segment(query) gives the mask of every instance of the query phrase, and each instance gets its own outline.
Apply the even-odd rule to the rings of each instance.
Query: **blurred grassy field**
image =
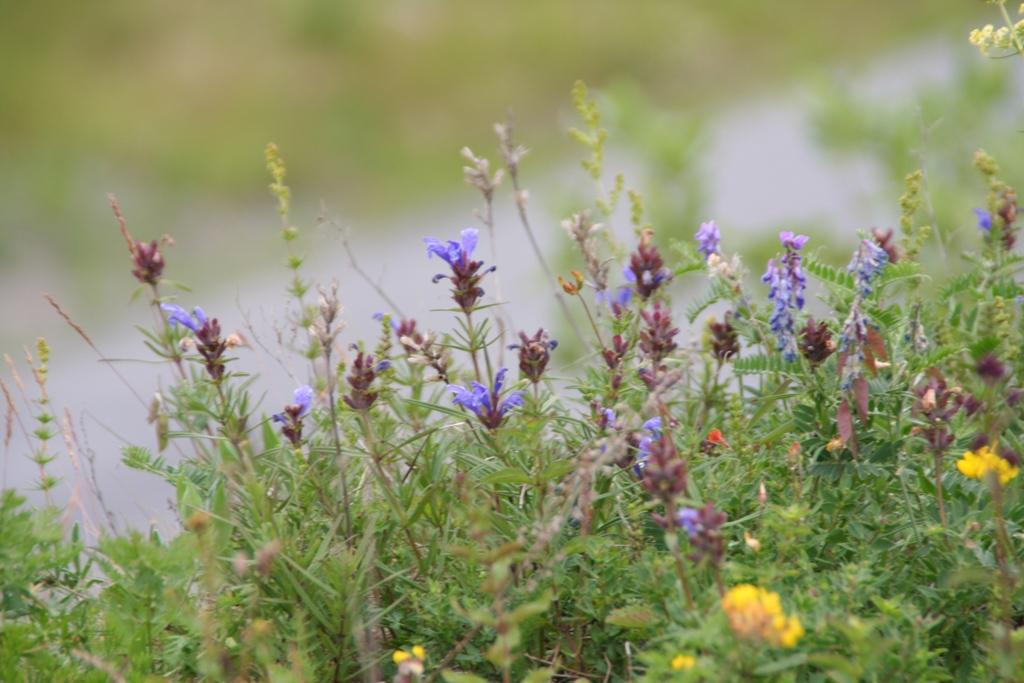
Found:
[[[915,36],[945,31],[958,40],[967,17],[985,13],[981,3],[964,0],[861,0],[854,2],[716,0],[712,2],[567,2],[223,0],[214,3],[117,0],[89,4],[55,0],[0,1],[0,198],[5,206],[0,242],[0,265],[39,263],[85,285],[108,272],[110,258],[100,254],[119,247],[105,204],[105,191],[119,192],[138,236],[153,236],[179,226],[212,207],[240,207],[255,197],[262,201],[244,212],[256,216],[265,205],[265,226],[274,226],[262,160],[263,144],[276,140],[289,160],[290,182],[306,197],[324,197],[354,216],[401,211],[461,187],[459,148],[467,143],[491,154],[490,123],[512,110],[539,164],[563,157],[571,147],[564,134],[571,82],[580,77],[597,86],[614,81],[631,81],[660,105],[706,111],[715,104],[759,94],[811,68],[842,60],[862,60]]]

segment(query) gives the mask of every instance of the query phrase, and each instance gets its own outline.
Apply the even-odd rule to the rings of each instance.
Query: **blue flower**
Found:
[[[654,441],[661,438],[662,425],[662,421],[661,417],[657,416],[646,420],[641,427],[648,433],[639,440],[637,448],[639,452],[634,465],[634,472],[639,477],[643,476],[643,471],[651,454],[651,446]]]
[[[872,290],[872,282],[885,266],[888,260],[888,253],[872,240],[864,239],[859,245],[847,267],[848,272],[854,273],[857,289],[863,296],[869,296]]]
[[[282,412],[272,416],[272,420],[283,425],[282,432],[294,446],[298,447],[302,441],[302,419],[310,410],[314,393],[312,388],[306,384],[297,388],[293,394],[293,403],[285,406]]]
[[[698,243],[698,250],[704,255],[705,259],[712,254],[717,253],[720,241],[720,233],[714,220],[702,223],[695,236]]]
[[[613,310],[617,305],[620,309],[627,307],[631,300],[632,296],[632,287],[624,286],[616,289],[613,294],[609,289],[595,291],[595,302],[608,305]],[[625,277],[635,279],[635,275],[629,269],[629,275]]]
[[[437,256],[446,262],[451,268],[451,274],[438,274],[433,277],[433,282],[436,283],[447,278],[452,284],[452,298],[464,312],[470,313],[484,293],[479,284],[484,275],[497,269],[495,265],[481,272],[483,261],[473,259],[472,254],[476,247],[478,239],[478,231],[472,227],[462,230],[460,241],[449,240],[445,244],[433,237],[425,237],[428,257]]]
[[[989,234],[992,227],[992,215],[986,210],[978,208],[973,209],[977,219],[977,227],[985,233]]]
[[[160,305],[164,311],[168,313],[168,320],[173,327],[176,327],[179,323],[193,332],[198,332],[201,327],[206,324],[207,318],[203,310],[199,306],[194,307],[192,316],[180,306],[175,304],[164,303]]]
[[[699,532],[700,513],[696,508],[684,507],[678,510],[676,517],[677,525],[685,530],[689,538],[695,537]]]
[[[512,391],[502,400],[501,392],[507,372],[507,368],[502,368],[495,375],[493,387],[489,388],[478,382],[471,382],[470,388],[452,384],[448,385],[448,389],[453,392],[453,402],[474,413],[485,426],[490,429],[496,429],[502,422],[509,411],[523,405],[523,396],[521,391]]]
[[[786,250],[777,263],[775,259],[770,259],[761,280],[769,285],[769,298],[775,306],[770,321],[771,329],[777,339],[777,348],[788,362],[796,360],[797,348],[795,336],[795,311],[803,309],[805,303],[804,292],[806,285],[806,277],[802,271],[801,258],[798,252],[810,238],[785,230],[779,234],[781,244]]]
[[[460,233],[461,241],[448,240],[446,244],[433,237],[423,238],[427,246],[428,257],[435,255],[439,257],[454,268],[460,265],[464,266],[470,259],[478,241],[478,231],[474,228],[466,228]]]
[[[297,388],[293,393],[293,403],[286,407],[286,412],[297,418],[303,417],[310,411],[314,394],[313,389],[308,385],[304,385]],[[288,423],[289,421],[284,412],[275,414],[271,417],[274,421],[282,423]]]

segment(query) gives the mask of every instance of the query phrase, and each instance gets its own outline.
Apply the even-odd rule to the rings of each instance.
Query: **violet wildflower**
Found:
[[[698,249],[706,259],[713,254],[717,254],[720,241],[720,233],[714,220],[702,223],[694,238],[698,243]]]
[[[642,428],[646,433],[638,438],[635,445],[637,452],[636,459],[634,465],[634,472],[639,477],[643,477],[643,472],[651,453],[651,444],[656,440],[660,439],[662,434],[662,418],[657,416],[647,420],[643,423]]]
[[[453,392],[453,402],[474,413],[485,427],[492,430],[497,429],[502,423],[508,412],[514,408],[523,405],[522,391],[512,391],[502,400],[501,392],[507,372],[507,368],[502,368],[495,375],[493,387],[489,388],[477,382],[471,382],[469,389],[453,384],[448,384],[448,389]]]
[[[671,279],[671,273],[668,268],[664,266],[664,262],[657,248],[652,242],[652,231],[644,230],[636,250],[630,256],[630,261],[624,269],[623,274],[626,280],[633,283],[639,296],[646,300],[663,284]]]
[[[617,416],[613,409],[604,407],[599,402],[593,401],[591,406],[595,422],[600,430],[616,428]]]
[[[725,548],[721,527],[727,519],[725,514],[715,509],[710,502],[701,508],[683,508],[678,511],[676,517],[676,524],[684,529],[691,544],[694,548],[694,553],[690,556],[693,561],[698,563],[706,558],[714,565],[719,565],[724,557]]]
[[[597,290],[595,293],[595,301],[599,304],[607,305],[612,311],[613,315],[619,317],[628,306],[632,298],[632,288],[628,287],[619,287],[613,292],[607,289],[603,290]]]
[[[865,298],[872,293],[872,282],[882,270],[888,261],[888,253],[872,240],[864,239],[860,243],[847,267],[848,271],[854,274],[857,291]]]
[[[886,252],[889,263],[895,263],[899,261],[900,257],[900,253],[893,241],[894,237],[894,230],[891,228],[884,232],[877,228],[872,229],[872,236],[876,244]]]
[[[428,257],[436,255],[448,264],[453,272],[449,275],[439,274],[432,277],[435,283],[447,278],[452,284],[452,293],[453,299],[465,313],[470,313],[485,291],[478,285],[483,276],[497,269],[493,266],[479,273],[484,261],[471,259],[478,240],[478,231],[472,227],[461,231],[461,240],[457,242],[452,240],[443,243],[435,238],[429,237],[424,239],[427,249]]]
[[[208,319],[201,307],[195,306],[191,315],[184,309],[176,304],[165,303],[160,306],[168,315],[168,320],[172,327],[180,325],[192,331],[195,337],[196,349],[204,359],[204,366],[212,380],[218,382],[223,378],[225,367],[225,361],[223,355],[229,346],[228,342],[220,337],[221,330],[217,318]]]
[[[379,392],[372,390],[371,385],[380,373],[384,372],[392,366],[388,360],[375,361],[373,355],[365,354],[360,348],[346,378],[350,388],[350,392],[342,398],[351,409],[358,411],[366,411],[370,408],[379,396]]]
[[[508,348],[514,350],[518,349],[520,375],[527,377],[532,383],[538,384],[550,360],[550,351],[557,347],[557,341],[549,338],[548,332],[541,327],[532,337],[528,337],[525,332],[519,331],[520,344],[511,344]]]
[[[295,447],[301,443],[303,426],[302,419],[310,412],[314,391],[309,385],[302,385],[294,391],[292,403],[285,406],[281,412],[273,415],[271,420],[282,424],[282,433]]]
[[[781,244],[786,250],[777,265],[775,259],[770,259],[766,270],[761,280],[769,285],[769,299],[774,303],[774,310],[770,320],[771,329],[777,339],[777,350],[781,351],[788,362],[796,359],[797,349],[795,337],[795,321],[794,312],[804,308],[804,291],[806,287],[806,277],[803,273],[799,251],[806,243],[809,237],[785,231],[779,234]]]
[[[668,434],[662,434],[660,438],[652,441],[649,446],[649,456],[642,471],[642,483],[646,491],[669,509],[674,508],[675,500],[687,491],[688,476],[686,463],[680,456]],[[668,528],[676,522],[656,514],[653,520],[664,528]]]
[[[992,217],[989,211],[979,208],[974,208],[973,211],[975,214],[977,221],[977,226],[986,236],[991,233],[992,223]]]

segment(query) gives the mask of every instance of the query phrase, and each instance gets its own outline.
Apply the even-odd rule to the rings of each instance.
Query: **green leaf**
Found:
[[[807,655],[804,653],[797,653],[781,659],[761,666],[755,669],[753,673],[757,675],[767,675],[776,673],[800,666],[807,662]]]
[[[529,474],[517,468],[505,468],[492,473],[483,478],[482,482],[486,484],[526,484],[530,483],[531,479]]]
[[[651,625],[656,621],[656,617],[653,611],[646,607],[640,606],[628,606],[613,610],[605,619],[605,623],[629,629],[638,629],[647,627]]]
[[[487,680],[483,678],[473,674],[462,672],[458,672],[450,670],[443,670],[442,675],[443,679],[448,683],[487,683]]]

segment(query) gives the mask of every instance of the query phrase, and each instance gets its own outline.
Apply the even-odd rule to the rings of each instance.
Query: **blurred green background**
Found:
[[[219,0],[215,2],[0,0],[0,253],[7,316],[45,307],[33,294],[58,282],[74,293],[69,305],[80,311],[105,309],[111,296],[128,289],[126,257],[106,204],[106,191],[117,191],[136,237],[149,238],[171,231],[180,244],[172,254],[176,279],[208,281],[231,253],[233,268],[256,268],[274,260],[276,222],[261,153],[267,141],[279,143],[308,223],[321,196],[350,221],[441,203],[462,189],[460,148],[465,144],[494,157],[490,124],[512,111],[535,168],[582,156],[564,133],[572,121],[568,90],[575,79],[643,94],[644,106],[707,117],[722,105],[760,96],[833,63],[862,64],[921,37],[939,37],[960,45],[972,19],[994,19],[983,3],[970,0],[860,0],[856,2],[712,0],[697,2],[526,1],[522,2],[377,0],[370,2],[318,0]],[[826,129],[847,146],[875,133],[833,112]]]

